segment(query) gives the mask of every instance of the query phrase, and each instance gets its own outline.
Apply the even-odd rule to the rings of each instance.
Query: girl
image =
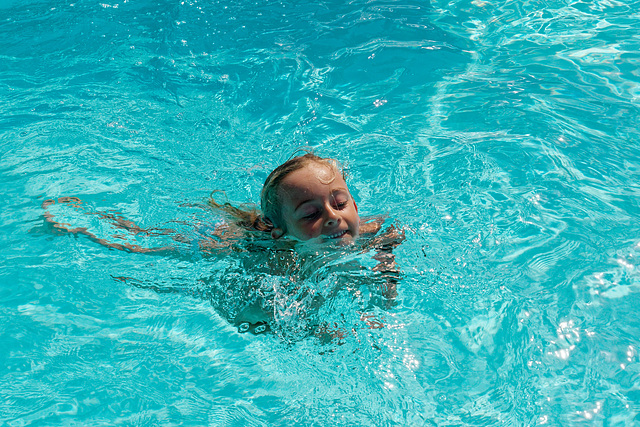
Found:
[[[392,251],[405,237],[392,226],[380,234],[383,218],[361,220],[356,203],[348,189],[343,171],[335,160],[309,153],[293,158],[276,168],[267,178],[261,192],[261,210],[245,206],[236,207],[227,202],[222,204],[215,200],[216,191],[208,201],[209,206],[222,213],[226,220],[216,226],[209,235],[195,241],[170,229],[161,228],[143,229],[113,213],[96,212],[100,219],[106,219],[117,229],[126,231],[134,236],[171,236],[174,242],[196,244],[204,256],[233,252],[278,252],[281,256],[269,258],[278,262],[252,262],[250,268],[265,269],[270,274],[287,274],[293,259],[300,265],[300,254],[294,249],[333,245],[340,247],[353,247],[368,251],[373,249],[378,263],[373,269],[385,278],[380,294],[388,306],[396,295],[395,287],[398,273]],[[45,220],[55,231],[85,236],[106,247],[131,252],[164,255],[178,255],[182,253],[178,244],[159,247],[144,247],[127,241],[119,233],[112,236],[113,240],[98,237],[85,227],[71,228],[69,224],[57,222],[48,208],[56,202],[47,199],[43,204]],[[259,333],[267,329],[272,316],[269,304],[254,301],[228,316],[241,332],[249,331]],[[70,203],[77,208],[81,202],[78,198],[60,198],[57,203]],[[370,327],[380,327],[380,322],[364,315]],[[314,256],[306,256],[305,263],[311,262]]]

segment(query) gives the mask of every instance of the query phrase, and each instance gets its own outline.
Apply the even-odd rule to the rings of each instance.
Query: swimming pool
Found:
[[[640,419],[639,304],[640,210],[640,74],[639,3],[610,1],[462,1],[244,2],[122,0],[117,2],[36,0],[0,4],[1,186],[6,205],[1,214],[0,359],[0,425],[497,425],[632,425]],[[303,145],[344,162],[362,214],[387,215],[405,228],[407,240],[394,251],[402,271],[395,306],[374,309],[386,327],[370,330],[359,321],[365,298],[339,292],[317,314],[349,331],[341,342],[324,343],[303,333],[308,306],[299,294],[284,301],[284,326],[274,334],[241,334],[210,301],[224,281],[229,300],[243,297],[232,292],[249,284],[286,290],[286,279],[249,272],[239,254],[207,259],[195,251],[179,258],[140,255],[107,249],[80,236],[55,235],[45,227],[41,203],[48,198],[79,196],[89,210],[116,211],[146,227],[172,223],[211,225],[217,220],[197,206],[216,188],[236,202],[258,202],[261,185],[270,171]],[[310,290],[332,285],[331,267],[303,284]]]

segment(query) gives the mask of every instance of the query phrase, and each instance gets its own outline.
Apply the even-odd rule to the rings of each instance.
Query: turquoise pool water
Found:
[[[608,1],[383,1],[321,2],[105,1],[5,1],[0,4],[0,186],[5,205],[0,214],[0,425],[213,425],[633,425],[640,422],[639,300],[640,218],[640,2]],[[348,253],[295,282],[248,268],[255,260],[240,252],[207,257],[185,247],[181,257],[153,256],[110,250],[82,236],[58,235],[45,226],[41,202],[67,196],[81,197],[84,211],[67,210],[68,217],[107,237],[115,232],[104,222],[81,212],[111,210],[145,227],[174,226],[194,235],[216,223],[215,215],[198,207],[213,189],[223,189],[233,202],[258,202],[260,187],[270,171],[303,145],[344,162],[362,214],[387,215],[405,229],[406,241],[394,251],[402,272],[394,305],[369,304],[369,281],[375,282],[369,254]],[[225,315],[258,288],[279,307],[273,331],[262,335],[241,334]],[[312,322],[331,323],[344,332],[341,340],[323,342],[308,332]],[[361,319],[363,311],[375,315],[386,327],[370,330]],[[316,291],[330,296],[321,307],[314,307],[307,296]],[[344,265],[355,261],[370,269],[353,273]],[[162,237],[151,237],[140,245],[156,245]]]

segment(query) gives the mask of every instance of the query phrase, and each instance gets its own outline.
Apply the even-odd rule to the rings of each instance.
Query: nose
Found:
[[[339,223],[340,221],[340,217],[338,213],[330,206],[329,205],[326,209],[325,219],[324,224],[326,226],[333,226]]]

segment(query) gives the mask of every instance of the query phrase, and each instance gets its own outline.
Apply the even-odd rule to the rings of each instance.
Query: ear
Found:
[[[284,235],[284,230],[283,230],[280,228],[273,228],[271,231],[271,237],[274,239],[278,239]]]

